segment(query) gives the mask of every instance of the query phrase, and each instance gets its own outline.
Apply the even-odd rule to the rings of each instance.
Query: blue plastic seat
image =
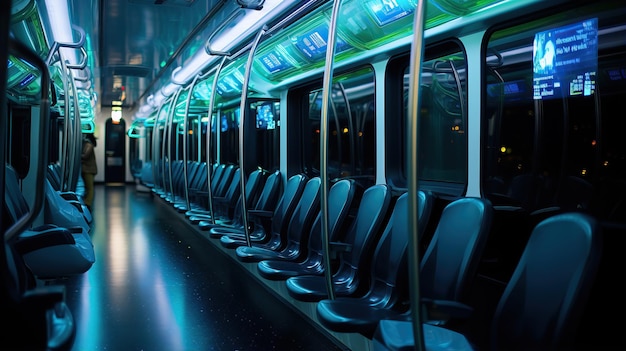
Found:
[[[41,279],[59,278],[84,273],[95,263],[95,254],[90,236],[82,226],[60,226],[55,223],[49,223],[45,225],[24,229],[20,234],[15,243],[15,248],[34,275]],[[16,172],[11,166],[7,165],[5,169],[5,202],[7,218],[16,222],[30,211],[27,203],[21,192]],[[64,203],[74,211],[78,211],[74,206]],[[83,222],[82,216],[77,212],[76,216]]]
[[[597,221],[590,216],[582,213],[566,213],[556,215],[540,222],[534,229],[516,268],[499,301],[491,323],[490,344],[484,345],[482,349],[497,350],[573,350],[577,348],[575,335],[598,269],[602,249],[601,229]],[[414,350],[413,328],[410,321],[382,320],[378,326],[374,338],[375,350]],[[458,350],[471,350],[477,348],[460,333],[438,326],[428,326],[430,332],[424,334],[427,349],[441,349],[453,341]]]
[[[269,259],[286,259],[297,260],[306,257],[306,245],[312,224],[319,210],[321,181],[320,177],[315,177],[308,180],[301,197],[290,219],[287,231],[287,242],[283,249],[277,250],[251,246],[240,246],[235,249],[237,258],[243,262],[257,262]]]
[[[254,206],[247,206],[248,222],[249,230],[253,233],[249,234],[254,237],[260,235],[262,232],[263,223],[256,217],[250,216],[250,212],[255,211],[273,211],[278,200],[282,186],[282,180],[280,175],[280,171],[275,171],[266,178],[261,188],[252,190],[250,182],[251,177],[246,185],[246,199],[250,205],[254,202]],[[230,233],[240,233],[243,237],[244,231],[243,216],[241,202],[241,197],[235,208],[235,212],[231,223],[218,221],[211,225],[206,225],[205,230],[209,230],[209,236],[217,232],[225,234]],[[259,193],[258,196],[251,197],[254,192]],[[259,183],[257,186],[261,186]]]
[[[337,255],[338,260],[337,269],[332,275],[333,287],[335,296],[349,296],[366,289],[367,281],[366,271],[370,266],[366,256],[371,256],[372,247],[377,239],[391,203],[391,193],[388,186],[384,184],[376,184],[365,190],[361,198],[356,216],[350,228],[341,242],[331,243],[331,249],[336,248],[330,253]],[[289,295],[301,301],[313,302],[327,298],[328,294],[326,284],[326,277],[318,275],[301,275],[286,279],[286,285]]]
[[[298,261],[277,259],[268,260],[264,260],[257,263],[257,268],[260,275],[266,279],[275,280],[284,280],[290,277],[307,274],[315,274],[319,275],[323,274],[326,265],[323,261],[322,235],[322,220],[320,211],[311,229],[308,240],[307,258]],[[334,241],[338,240],[343,233],[342,232],[345,228],[344,223],[352,205],[356,190],[355,182],[352,180],[344,179],[335,183],[330,189],[328,195],[328,234],[329,240]]]
[[[248,219],[253,223],[249,225],[250,227],[250,236],[257,239],[265,237],[267,225],[270,219],[266,217],[255,215],[257,213],[261,213],[272,214],[279,202],[282,190],[282,179],[280,171],[278,169],[268,177],[256,203],[253,208],[248,209]],[[215,226],[209,230],[209,237],[218,238],[225,235],[229,235],[240,238],[245,241],[245,232],[242,224],[239,226]]]
[[[241,170],[238,168],[233,170],[231,178],[228,181],[228,185],[225,189],[225,193],[222,194],[223,188],[218,187],[216,192],[212,194],[213,196],[213,218],[211,217],[211,213],[208,211],[200,212],[198,211],[189,217],[190,222],[194,224],[198,224],[199,228],[209,230],[214,221],[220,219],[222,220],[231,218],[235,207],[241,193],[240,178],[240,174]],[[225,180],[224,175],[221,179]]]
[[[308,179],[304,174],[295,174],[289,178],[282,194],[274,211],[266,211],[254,210],[249,213],[253,217],[258,217],[261,222],[264,219],[269,219],[271,223],[266,227],[260,228],[261,232],[256,232],[251,241],[251,246],[275,250],[279,250],[287,244],[287,227],[292,214],[299,201]],[[247,245],[243,231],[230,231],[226,233],[212,229],[208,232],[211,238],[219,238],[221,245],[227,248],[234,248]]]
[[[388,223],[377,245],[372,258],[370,285],[369,289],[365,295],[360,297],[338,297],[334,299],[325,299],[318,302],[317,307],[317,316],[322,325],[336,332],[358,332],[370,338],[380,320],[390,315],[395,315],[404,311],[407,307],[402,306],[402,295],[404,290],[409,288],[401,285],[406,282],[405,276],[408,268],[407,259],[408,237],[408,194],[404,193],[397,200]],[[418,205],[418,215],[421,231],[425,228],[432,209],[432,198],[420,190]]]
[[[209,230],[214,227],[227,227],[236,228],[243,225],[242,203],[243,197],[241,191],[240,179],[233,179],[232,182],[237,182],[238,191],[230,191],[228,196],[221,201],[221,205],[226,209],[221,212],[226,214],[213,220],[204,220],[197,224],[201,230]],[[265,184],[267,173],[261,169],[256,169],[248,175],[245,185],[245,194],[246,208],[252,208]],[[237,195],[236,201],[233,205],[231,196],[234,196]]]

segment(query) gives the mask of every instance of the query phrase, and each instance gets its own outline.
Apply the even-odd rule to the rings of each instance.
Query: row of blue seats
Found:
[[[55,181],[58,175],[55,165],[50,165],[47,170],[47,175],[44,186],[45,200],[43,224],[29,228],[20,234],[17,244],[18,252],[22,255],[27,266],[39,280],[57,279],[86,272],[95,263],[95,255],[90,234],[92,222],[92,217],[90,211],[79,196],[72,192],[59,190]],[[15,223],[27,214],[30,210],[21,188],[17,172],[9,165],[5,166],[5,201],[11,222]]]
[[[21,228],[20,224],[30,218],[34,218],[22,190],[20,179],[15,169],[9,165],[5,165],[5,192],[3,217],[5,242],[4,256],[1,261],[7,263],[6,271],[11,273],[3,277],[5,289],[1,300],[3,315],[12,325],[3,327],[2,345],[8,349],[57,350],[67,350],[71,348],[75,333],[75,322],[72,314],[65,302],[65,288],[61,285],[49,285],[44,282],[84,273],[95,263],[95,255],[90,233],[93,219],[90,211],[84,204],[81,197],[70,191],[61,191],[58,165],[52,164],[47,168],[44,183],[44,209],[42,218],[43,224],[29,225],[14,233],[14,228]],[[21,334],[23,330],[30,330],[29,338],[15,338]]]
[[[246,194],[250,200],[248,216],[253,220],[246,235],[237,205],[230,211],[216,211],[211,218],[202,207],[187,212],[188,217],[208,232],[207,237],[218,240],[223,247],[235,250],[236,257],[243,262],[256,262],[260,276],[272,280],[284,280],[289,294],[297,300],[316,303],[318,321],[335,332],[360,333],[373,340],[377,350],[402,350],[414,348],[408,281],[407,246],[409,242],[407,193],[394,200],[386,184],[373,185],[359,195],[353,180],[341,180],[332,185],[328,194],[328,230],[332,260],[333,299],[326,290],[325,265],[322,258],[320,197],[321,180],[298,174],[290,177],[282,190],[274,184],[282,177],[277,173],[272,174],[261,189],[254,172],[247,177]],[[495,349],[517,349],[561,347],[571,341],[599,261],[601,249],[599,227],[594,219],[582,213],[566,213],[550,217],[535,227],[524,252],[500,300],[493,319],[490,344]],[[452,345],[460,349],[474,349],[476,345],[454,328],[456,324],[466,322],[474,311],[467,303],[469,291],[490,233],[493,209],[489,200],[478,198],[463,198],[450,202],[436,219],[431,219],[434,195],[420,190],[418,196],[420,229],[417,236],[422,240],[429,221],[436,220],[435,228],[420,259],[420,301],[427,349],[445,349]],[[260,202],[255,190],[262,194],[280,194],[272,211],[272,201]],[[239,175],[220,183],[223,188],[239,186]],[[220,182],[215,180],[215,199],[225,196],[218,191]],[[566,234],[570,245],[564,250],[563,239]],[[354,208],[357,214],[349,215]]]

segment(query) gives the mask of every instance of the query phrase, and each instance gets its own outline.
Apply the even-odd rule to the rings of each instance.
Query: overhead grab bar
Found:
[[[175,79],[175,75],[183,68],[182,66],[178,66],[172,71],[170,81],[175,84],[179,85],[183,85],[186,83],[183,81],[178,81]]]
[[[263,7],[265,0],[236,0],[237,4],[242,8],[250,9],[255,10],[261,10]]]
[[[219,32],[234,19],[239,12],[234,10],[227,19],[220,24],[217,28],[209,37],[205,46],[205,50],[207,54],[211,55],[222,56],[230,56],[231,54],[230,52],[226,51],[214,50],[211,46],[211,42],[217,33],[221,33]]]
[[[239,142],[239,166],[241,170],[240,174],[242,217],[245,236],[247,246],[251,246],[250,231],[248,227],[248,222],[245,187],[245,180],[246,174],[244,166],[244,128],[247,115],[247,93],[249,80],[250,78],[255,51],[261,38],[268,29],[268,27],[264,24],[257,34],[250,49],[245,69],[242,90],[240,109]]]
[[[81,61],[77,64],[67,64],[67,67],[71,69],[84,69],[87,65],[87,58],[88,56],[84,48],[85,39],[86,35],[84,30],[80,27],[76,25],[72,25],[72,28],[76,30],[79,34],[79,41],[76,43],[66,43],[55,41],[52,45],[47,57],[46,60],[47,65],[50,66],[57,61],[53,61],[56,53],[58,53],[59,61],[61,57],[59,50],[59,48],[63,47],[68,48],[79,48],[81,53],[83,54]]]

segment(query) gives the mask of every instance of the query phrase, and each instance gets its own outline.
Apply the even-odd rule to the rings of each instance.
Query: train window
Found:
[[[249,172],[258,167],[268,170],[274,170],[280,168],[280,105],[278,100],[260,99],[249,99],[248,109],[246,114],[245,133],[246,142],[244,151],[245,157],[245,169]],[[212,142],[220,147],[216,150],[212,147],[215,153],[210,157],[213,161],[217,155],[218,163],[229,164],[239,164],[239,133],[241,113],[238,105],[229,104],[228,106],[217,111],[218,123],[213,122],[212,132],[218,134],[212,134]],[[206,148],[206,133],[201,140],[203,150]]]
[[[335,77],[333,82],[328,121],[328,175],[331,179],[348,177],[359,179],[365,185],[373,184],[375,173],[376,140],[375,135],[375,120],[374,73],[372,68],[368,67]],[[319,176],[320,158],[320,123],[322,103],[322,88],[318,85],[305,90],[302,95],[302,103],[306,108],[306,116],[302,119],[303,151],[302,149],[305,171],[311,176]]]
[[[427,49],[422,71],[421,82],[420,138],[419,143],[418,172],[420,181],[436,184],[440,191],[456,196],[461,195],[466,183],[467,165],[467,136],[466,132],[467,122],[466,102],[467,96],[466,62],[464,53],[457,42],[448,42],[437,47]],[[407,133],[409,74],[408,57],[400,57],[389,61],[388,68],[386,98],[387,104],[386,108],[387,172],[387,181],[395,187],[402,188],[407,187],[406,158],[408,148]]]
[[[219,141],[220,145],[219,150],[219,163],[226,164],[238,164],[239,156],[239,130],[240,108],[236,107],[237,108],[232,108],[218,111],[220,136]]]
[[[264,169],[271,170],[279,169],[280,165],[280,104],[278,100],[262,100],[250,103],[250,120],[255,122],[254,129],[254,138],[251,143],[251,148],[249,151],[254,153],[254,164]]]
[[[626,197],[626,144],[620,134],[626,126],[626,121],[612,112],[621,110],[621,102],[626,99],[626,53],[624,9],[602,9],[591,7],[559,14],[492,33],[487,44],[483,117],[484,158],[482,164],[482,191],[494,201],[520,206],[529,211],[552,208],[589,211],[605,219],[624,221],[626,210],[622,200]]]
[[[20,178],[26,177],[29,172],[31,155],[30,145],[31,143],[31,109],[27,107],[13,106],[10,113],[10,123],[8,136],[11,140],[8,144],[10,147],[8,160],[18,174]]]

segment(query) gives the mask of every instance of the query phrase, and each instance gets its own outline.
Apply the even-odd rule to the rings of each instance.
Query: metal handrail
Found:
[[[223,56],[216,70],[212,85],[211,94],[208,111],[208,118],[206,136],[206,149],[207,171],[207,180],[208,202],[208,206],[211,224],[215,224],[214,212],[213,210],[212,183],[212,167],[210,155],[211,155],[211,141],[212,130],[211,126],[213,119],[213,111],[215,102],[215,98],[219,75],[224,66],[227,57]]]
[[[239,140],[239,158],[240,176],[242,216],[243,227],[247,246],[251,246],[250,231],[248,227],[248,221],[245,185],[246,172],[244,166],[244,140],[245,122],[247,114],[247,95],[248,85],[252,69],[255,51],[261,38],[268,29],[265,24],[257,34],[251,46],[246,65],[242,88],[240,111]]]
[[[413,323],[414,343],[417,350],[425,350],[422,326],[419,276],[419,247],[420,243],[418,239],[419,227],[418,213],[419,205],[418,188],[419,190],[418,171],[420,108],[421,83],[420,85],[424,50],[424,30],[426,6],[426,1],[420,0],[414,13],[413,36],[410,64],[409,81],[408,132],[408,179],[409,242],[408,246],[409,274],[411,313]]]
[[[322,103],[320,122],[320,164],[321,188],[321,207],[323,260],[325,264],[324,270],[327,290],[329,299],[335,299],[334,289],[333,289],[330,259],[330,254],[328,210],[328,180],[327,167],[328,145],[328,116],[332,90],[332,80],[334,60],[337,20],[341,4],[341,0],[335,0],[333,6],[332,12],[329,25],[326,56],[326,60],[324,69]]]

